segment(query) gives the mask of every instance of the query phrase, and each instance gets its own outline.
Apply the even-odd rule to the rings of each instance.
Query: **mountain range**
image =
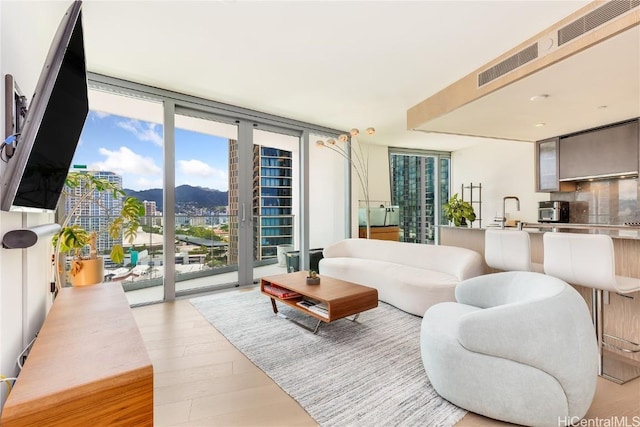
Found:
[[[200,187],[195,187],[187,185],[182,185],[177,187],[175,192],[176,202],[176,208],[184,207],[211,208],[228,205],[228,192],[212,189]],[[155,201],[157,209],[163,211],[163,189],[152,189],[137,191],[128,189],[124,189],[126,194],[137,198],[142,201]]]

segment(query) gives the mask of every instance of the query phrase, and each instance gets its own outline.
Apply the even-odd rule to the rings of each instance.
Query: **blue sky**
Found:
[[[163,187],[162,178],[163,157],[162,144],[163,140],[162,125],[100,112],[91,111],[88,116],[73,161],[73,165],[86,165],[89,170],[111,171],[123,176],[123,187],[138,190]],[[185,184],[216,189],[223,191],[228,191],[228,139],[176,128],[176,186]]]

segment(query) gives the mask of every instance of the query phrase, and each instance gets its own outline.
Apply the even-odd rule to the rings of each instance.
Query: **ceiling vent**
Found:
[[[482,86],[511,71],[537,58],[538,56],[538,43],[536,43],[518,52],[490,68],[478,74],[478,87]]]
[[[594,10],[570,23],[559,30],[555,33],[548,35],[548,41],[558,47],[632,10],[640,6],[640,0],[611,0]],[[506,59],[486,70],[478,74],[478,88],[539,57],[539,42],[536,43],[518,52]],[[542,48],[543,51],[548,50],[543,41]]]
[[[558,30],[558,47],[574,39],[623,14],[640,5],[640,0],[612,0],[589,13]]]

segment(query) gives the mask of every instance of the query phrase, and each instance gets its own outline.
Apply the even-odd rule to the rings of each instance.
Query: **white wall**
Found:
[[[35,335],[40,328],[50,302],[49,283],[52,279],[50,257],[52,250],[49,241],[43,241],[28,249],[0,249],[0,338],[0,374],[11,378],[18,373],[16,359],[24,347]],[[70,2],[12,2],[0,1],[0,69],[2,76],[0,128],[4,137],[5,122],[4,117],[4,74],[12,74],[25,95],[30,99],[34,90],[51,41],[59,23]],[[13,229],[53,222],[53,214],[28,214],[0,212],[0,236]],[[4,404],[6,397],[6,387],[0,384],[0,403]],[[4,164],[0,163],[0,173],[4,172]]]
[[[491,223],[496,215],[502,215],[502,200],[504,196],[517,196],[520,201],[520,211],[516,211],[516,203],[512,200],[507,200],[506,205],[507,219],[512,220],[518,220],[530,222],[537,222],[538,201],[549,200],[549,193],[535,193],[534,148],[534,143],[504,141],[487,139],[479,144],[471,147],[456,151],[452,153],[452,194],[460,191],[462,185],[482,183],[482,226],[485,227]]]
[[[345,213],[346,200],[344,179],[346,167],[344,158],[330,149],[316,144],[317,140],[324,140],[328,138],[310,134],[310,142],[309,153],[310,157],[309,174],[310,209],[309,213],[310,227],[309,232],[310,248],[323,248],[334,242],[345,238],[346,228]]]

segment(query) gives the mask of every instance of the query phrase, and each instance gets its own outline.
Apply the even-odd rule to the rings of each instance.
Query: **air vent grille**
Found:
[[[588,32],[624,13],[640,5],[640,0],[612,0],[598,8],[558,30],[558,47]]]
[[[492,67],[478,74],[478,87],[482,86],[499,77],[537,58],[538,56],[538,45],[536,43],[520,51],[509,57]]]

